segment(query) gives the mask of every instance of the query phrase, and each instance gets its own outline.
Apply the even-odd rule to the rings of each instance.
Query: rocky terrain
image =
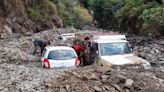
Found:
[[[147,59],[151,63],[153,67],[148,70],[139,65],[114,66],[109,70],[107,70],[102,67],[95,64],[90,66],[73,68],[69,69],[45,69],[41,67],[41,62],[40,64],[38,55],[34,56],[32,54],[34,47],[32,43],[33,40],[38,38],[41,39],[48,39],[46,38],[52,39],[51,45],[66,45],[71,46],[73,38],[64,42],[63,42],[58,39],[58,35],[62,33],[71,32],[77,32],[78,30],[72,28],[70,29],[54,29],[42,32],[37,33],[32,35],[23,36],[12,33],[12,35],[8,38],[0,40],[0,52],[1,50],[0,57],[0,82],[1,80],[0,89],[1,92],[42,92],[164,92],[164,69],[163,65],[164,59],[164,38],[154,40],[150,38],[133,36],[128,38],[133,49],[135,54],[143,58]]]

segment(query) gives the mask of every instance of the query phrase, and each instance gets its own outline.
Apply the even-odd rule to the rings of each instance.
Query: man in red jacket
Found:
[[[80,65],[83,65],[83,54],[85,50],[85,49],[82,45],[81,41],[78,39],[77,38],[74,42],[74,43],[73,47],[77,54],[80,61]]]
[[[80,39],[79,41],[78,39],[74,41],[74,43],[73,47],[76,52],[79,58],[80,54],[81,50],[82,52],[82,47],[80,43]]]

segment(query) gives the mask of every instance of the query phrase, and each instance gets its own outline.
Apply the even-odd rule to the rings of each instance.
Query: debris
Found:
[[[21,91],[32,92],[60,92],[76,92],[74,91],[83,92],[95,92],[93,91],[102,92],[115,92],[119,91],[124,92],[144,92],[153,90],[155,92],[164,92],[164,68],[162,67],[163,63],[163,52],[164,50],[161,44],[151,42],[147,44],[144,44],[148,42],[139,40],[145,39],[143,38],[135,40],[134,41],[135,37],[131,37],[130,43],[134,46],[134,51],[137,55],[141,55],[141,57],[145,57],[145,59],[151,62],[152,66],[151,68],[147,70],[141,65],[130,65],[116,66],[112,66],[108,72],[104,67],[94,64],[89,66],[81,67],[66,69],[43,69],[40,62],[31,62],[34,61],[39,61],[40,57],[38,55],[34,56],[30,53],[33,51],[32,42],[35,38],[44,39],[47,37],[52,37],[52,44],[50,45],[56,46],[60,42],[65,45],[69,45],[71,46],[74,39],[70,39],[65,41],[64,42],[58,39],[56,35],[66,33],[72,32],[76,32],[76,29],[67,30],[63,29],[55,29],[51,30],[37,33],[30,36],[20,36],[19,38],[13,37],[6,39],[0,40],[0,59],[1,57],[0,64],[0,73],[1,71],[0,78],[1,83],[0,86],[0,92],[10,92],[12,91],[17,92]],[[18,61],[18,65],[14,64]],[[14,34],[11,35],[14,36]]]
[[[125,87],[130,88],[133,86],[131,85],[135,82],[131,79],[127,79],[125,83]]]
[[[115,84],[114,87],[119,91],[121,91],[121,89],[119,85]]]
[[[94,90],[97,92],[102,92],[102,89],[100,87],[96,86],[94,86]]]

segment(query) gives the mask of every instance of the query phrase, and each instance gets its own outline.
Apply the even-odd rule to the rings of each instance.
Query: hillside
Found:
[[[91,18],[88,12],[85,8],[81,7],[78,1],[72,0],[1,0],[0,3],[0,38],[4,38],[11,35],[12,32],[22,34],[28,35],[33,33],[49,29],[51,29],[54,27],[58,27],[56,28],[71,26],[78,27],[78,28],[82,25],[91,21]]]
[[[164,5],[163,0],[11,0],[1,0],[0,5],[0,38],[5,38],[10,36],[12,32],[27,35],[42,31],[56,27],[58,28],[63,27],[74,27],[78,29],[82,29],[84,25],[90,25],[92,22],[98,27],[111,30],[112,29],[119,31],[124,32],[140,35],[145,35],[155,37],[163,36],[164,34],[163,30],[164,28],[164,11],[163,13]]]
[[[95,20],[98,22],[97,26],[102,28],[109,29],[114,29],[122,31],[140,35],[155,36],[157,36],[164,35],[164,10],[164,0],[80,0],[83,5],[87,8],[93,11],[93,15]]]

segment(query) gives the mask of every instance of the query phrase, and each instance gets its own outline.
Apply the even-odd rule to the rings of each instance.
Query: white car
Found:
[[[102,65],[103,66],[111,67],[113,65],[117,65],[134,64],[142,64],[145,66],[143,67],[150,66],[150,63],[147,61],[134,55],[133,54],[131,49],[130,48],[128,41],[126,39],[125,35],[104,35],[102,36],[94,36],[92,41],[95,45],[95,46],[97,49],[98,58],[97,59],[98,64]]]
[[[73,48],[65,46],[54,46],[50,47],[47,47],[45,48],[41,58],[43,68],[44,67],[49,68],[53,68],[66,67],[70,67],[77,66],[81,63],[80,62],[76,53]]]
[[[61,34],[61,37],[63,41],[65,41],[69,38],[75,38],[75,33],[68,33],[64,34]]]

